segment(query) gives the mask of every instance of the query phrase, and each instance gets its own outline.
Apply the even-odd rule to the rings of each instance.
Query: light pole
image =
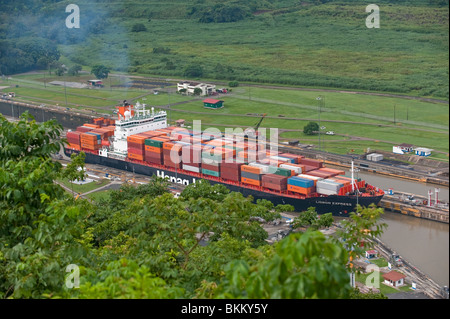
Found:
[[[319,147],[319,152],[321,149],[321,124],[320,115],[321,111],[322,103],[324,103],[324,97],[322,96],[320,96],[315,99],[318,100],[318,119],[319,129],[318,133]]]

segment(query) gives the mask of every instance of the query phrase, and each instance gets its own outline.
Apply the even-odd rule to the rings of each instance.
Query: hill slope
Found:
[[[18,37],[29,36],[49,39],[57,45],[62,56],[74,64],[91,65],[102,63],[120,71],[170,76],[190,76],[185,70],[190,66],[197,65],[197,77],[305,86],[315,86],[406,93],[412,95],[448,98],[448,1],[433,1],[413,0],[399,4],[384,0],[376,2],[380,8],[380,29],[368,29],[365,23],[367,1],[314,1],[304,2],[288,0],[242,1],[191,0],[181,1],[174,0],[164,1],[77,1],[80,11],[80,29],[65,28],[65,7],[72,1],[24,1],[20,6],[12,1],[2,0],[4,10],[0,21],[5,21],[0,27],[0,40],[10,43]],[[142,24],[146,31],[132,32],[135,24]],[[5,65],[5,60],[0,48],[0,64]]]

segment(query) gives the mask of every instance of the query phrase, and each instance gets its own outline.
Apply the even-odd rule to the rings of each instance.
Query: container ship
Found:
[[[147,109],[145,104],[130,105],[125,103],[116,109],[117,119],[98,118],[65,134],[68,142],[63,151],[70,157],[72,153],[86,152],[86,163],[101,165],[149,176],[156,175],[173,183],[188,185],[200,180],[207,180],[212,184],[222,184],[232,191],[239,192],[246,196],[252,196],[254,200],[263,199],[269,200],[274,204],[292,205],[298,213],[304,211],[311,207],[315,207],[318,214],[331,213],[335,216],[346,216],[359,205],[366,207],[373,203],[378,204],[384,194],[383,190],[368,184],[363,180],[355,179],[352,172],[351,176],[346,176],[344,171],[324,167],[323,162],[298,155],[271,150],[251,139],[240,136],[197,132],[181,127],[168,126],[166,112]]]

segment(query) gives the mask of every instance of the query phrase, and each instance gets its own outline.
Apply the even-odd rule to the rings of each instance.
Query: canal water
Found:
[[[388,225],[381,237],[381,241],[391,248],[416,267],[431,278],[438,284],[442,286],[446,285],[449,286],[449,224],[432,221],[390,212],[385,212],[381,220]],[[370,184],[386,190],[392,188],[394,192],[398,191],[427,196],[429,189],[433,192],[432,199],[434,202],[434,197],[435,185],[427,184],[363,172],[358,172],[357,176]],[[449,202],[449,190],[447,187],[437,186],[440,190],[439,195],[439,200]],[[350,172],[346,170],[346,175],[350,176]]]

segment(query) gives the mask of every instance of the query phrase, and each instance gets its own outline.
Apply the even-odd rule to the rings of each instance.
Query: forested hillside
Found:
[[[380,29],[368,29],[365,24],[368,14],[364,9],[372,2],[357,0],[318,0],[304,1],[284,0],[244,1],[192,0],[182,1],[91,1],[83,0],[77,1],[80,11],[80,28],[67,28],[65,22],[70,13],[65,12],[66,6],[73,2],[66,0],[39,0],[16,1],[2,0],[0,4],[0,70],[4,75],[32,70],[50,68],[59,56],[68,66],[78,64],[89,67],[99,63],[107,65],[114,71],[176,77],[190,76],[185,70],[195,64],[201,69],[197,77],[230,81],[234,80],[292,85],[395,92],[423,96],[448,97],[448,0],[377,1],[380,8]],[[31,39],[36,43],[45,44],[33,46]]]

